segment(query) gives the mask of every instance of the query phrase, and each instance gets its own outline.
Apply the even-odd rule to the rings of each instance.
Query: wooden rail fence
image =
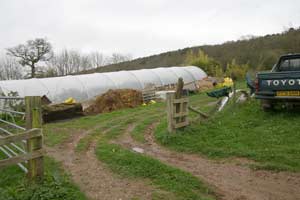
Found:
[[[151,101],[151,100],[155,100],[157,98],[156,93],[156,89],[154,88],[149,88],[142,90],[142,93],[143,103],[147,103]]]
[[[189,125],[188,116],[188,105],[189,101],[188,97],[182,97],[182,93],[184,85],[183,79],[179,78],[178,80],[177,87],[175,92],[171,92],[166,94],[167,108],[168,129],[169,133],[176,131],[176,129],[185,127]]]

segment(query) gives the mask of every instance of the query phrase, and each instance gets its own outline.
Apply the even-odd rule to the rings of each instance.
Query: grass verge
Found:
[[[49,146],[54,146],[61,143],[67,139],[75,131],[86,130],[90,130],[95,128],[102,129],[106,129],[125,120],[129,118],[140,116],[141,117],[146,113],[150,115],[159,112],[164,105],[163,103],[156,103],[158,104],[142,107],[144,106],[140,106],[135,108],[124,109],[116,111],[109,113],[105,113],[93,116],[87,116],[75,119],[65,122],[58,122],[46,124],[43,128],[44,128],[45,143]]]
[[[276,170],[300,171],[300,126],[299,121],[300,117],[300,113],[293,113],[281,110],[268,113],[262,112],[257,101],[253,100],[240,105],[232,106],[228,106],[225,110],[206,122],[198,124],[194,124],[190,127],[171,135],[166,132],[167,125],[165,120],[158,126],[155,132],[156,138],[164,145],[178,151],[198,153],[205,155],[212,158],[219,158],[235,156],[236,157],[246,157],[261,163],[255,167],[260,168]]]
[[[147,141],[145,140],[145,136],[144,134],[147,127],[154,123],[154,122],[160,120],[158,119],[162,118],[164,113],[161,113],[157,115],[149,115],[145,117],[138,123],[137,124],[134,128],[131,133],[130,133],[133,138],[134,139],[139,142],[145,143],[143,142]]]
[[[189,173],[180,170],[170,166],[164,164],[157,160],[150,157],[146,156],[136,153],[130,151],[122,148],[117,145],[108,143],[102,140],[99,144],[96,150],[96,154],[99,159],[107,164],[114,172],[118,173],[127,177],[140,178],[148,179],[157,187],[165,191],[173,193],[173,198],[178,199],[195,199],[199,200],[203,199],[213,199],[212,195],[210,190],[206,187],[196,178]],[[160,196],[158,199],[162,197]]]
[[[45,157],[45,176],[44,180],[40,183],[36,184],[30,184],[27,180],[23,171],[22,171],[16,166],[7,167],[1,170],[0,177],[0,200],[52,200],[56,199],[73,200],[86,200],[85,195],[71,182],[69,178],[61,169],[58,163],[54,162],[52,159]]]

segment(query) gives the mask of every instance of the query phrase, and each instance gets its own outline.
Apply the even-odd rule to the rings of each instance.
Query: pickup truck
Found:
[[[289,107],[293,107],[300,103],[300,54],[289,54],[281,56],[278,62],[274,66],[271,71],[267,72],[261,72],[257,73],[255,83],[255,97],[261,100],[261,105],[264,111],[273,109],[275,105],[280,103]]]

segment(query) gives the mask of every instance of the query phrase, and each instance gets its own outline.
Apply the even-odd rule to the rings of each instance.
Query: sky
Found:
[[[203,44],[217,44],[238,39],[246,35],[253,35],[258,36],[281,32],[287,28],[300,26],[300,0],[204,0],[85,0],[0,0],[0,51],[38,37],[47,38],[52,44],[56,52],[65,48],[78,50],[84,52],[98,51],[108,55],[114,53],[131,54],[133,58],[141,57]]]

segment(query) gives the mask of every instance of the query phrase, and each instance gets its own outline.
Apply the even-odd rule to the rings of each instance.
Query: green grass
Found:
[[[158,189],[153,195],[153,199],[213,199],[210,190],[201,183],[201,181],[189,174],[173,167],[168,166],[155,159],[126,150],[117,145],[111,144],[109,141],[119,136],[126,131],[128,125],[133,123],[144,124],[145,120],[141,120],[141,115],[145,116],[145,112],[137,113],[136,114],[128,115],[125,119],[119,120],[119,118],[115,118],[114,126],[108,129],[104,136],[99,127],[93,130],[91,134],[81,139],[76,148],[79,151],[87,150],[90,143],[95,140],[99,140],[96,151],[97,157],[102,161],[107,164],[109,168],[113,170],[113,171],[126,177],[150,180],[153,185]],[[157,120],[156,114],[146,116],[147,121]],[[107,123],[112,123],[109,120],[102,125],[105,127]]]
[[[144,134],[146,130],[153,122],[158,121],[163,117],[164,113],[160,113],[156,115],[150,115],[143,117],[143,119],[138,123],[137,124],[134,128],[130,134],[136,141],[144,143],[146,140],[145,141],[145,136]]]
[[[97,136],[95,134],[92,134],[88,135],[85,137],[81,139],[80,140],[77,145],[75,150],[77,151],[75,152],[81,152],[86,151],[89,147],[93,140],[97,139]]]
[[[0,152],[0,160],[5,159],[8,157],[1,151]]]
[[[77,130],[73,128],[71,128],[55,127],[55,125],[54,124],[48,125],[48,124],[44,126],[43,129],[44,136],[46,137],[45,143],[46,145],[51,147],[64,141],[68,138],[71,137],[69,136]]]
[[[103,132],[105,132],[107,138],[111,139],[116,137],[122,133],[126,130],[128,124],[135,123],[140,124],[141,119],[144,119],[146,112],[153,120],[153,116],[157,116],[157,111],[158,113],[160,109],[161,111],[162,104],[157,104],[159,105],[152,105],[145,107],[141,107],[133,109],[126,109],[126,114],[117,116],[113,115],[105,120],[101,121],[100,125],[95,125],[91,127],[90,128],[91,132],[85,137],[80,140],[76,147],[77,152],[85,151],[87,150],[92,141],[99,139],[103,134]],[[99,116],[94,116],[97,117]]]
[[[90,134],[80,140],[76,148],[77,152],[86,151],[90,144],[96,140],[100,140],[96,153],[99,159],[105,163],[115,172],[124,176],[134,178],[150,180],[153,185],[158,189],[153,195],[153,199],[212,199],[209,189],[201,183],[202,182],[190,174],[164,164],[157,160],[149,157],[126,150],[119,146],[111,144],[109,141],[116,138],[126,131],[129,124],[137,124],[131,134],[139,141],[144,141],[144,131],[150,124],[159,119],[165,114],[165,109],[163,104],[157,104],[139,108],[126,110],[125,115],[112,115],[104,120],[102,120],[100,127],[98,123],[90,127]]]
[[[88,135],[79,141],[76,151],[85,151],[93,141],[99,140],[96,151],[97,157],[115,172],[127,177],[149,180],[160,192],[152,195],[157,199],[201,199],[209,197],[210,192],[199,180],[190,174],[164,164],[152,158],[125,149],[117,145],[110,144],[110,140],[117,138],[127,130],[129,124],[136,124],[131,134],[134,139],[140,142],[145,142],[144,133],[148,126],[157,121],[161,121],[155,132],[156,139],[162,144],[171,149],[178,151],[197,153],[213,159],[232,157],[245,157],[258,162],[252,167],[262,169],[300,171],[300,123],[299,125],[300,114],[281,111],[265,113],[260,110],[258,102],[254,100],[241,105],[229,106],[222,112],[217,114],[208,120],[196,123],[197,114],[191,113],[189,117],[195,122],[189,127],[174,134],[167,134],[165,107],[163,103],[148,106],[122,110],[98,115],[85,117],[69,121],[46,125],[45,138],[46,144],[55,145],[64,141],[75,131],[89,131]],[[209,97],[204,93],[190,96],[190,104],[194,107],[208,113],[213,109],[213,105],[206,105],[217,100]]]
[[[130,118],[133,116],[138,116],[142,117],[146,113],[151,115],[160,111],[164,107],[164,103],[158,103],[154,105],[136,107],[136,108],[118,110],[110,113],[101,114],[93,116],[87,116],[75,119],[65,122],[58,122],[46,124],[43,128],[44,128],[45,141],[46,145],[50,146],[54,146],[61,143],[70,137],[74,131],[84,131],[93,129],[98,128],[107,129],[117,124],[125,119]]]
[[[194,124],[182,131],[179,131],[175,134],[168,134],[166,131],[166,120],[163,120],[156,130],[156,138],[164,145],[174,150],[188,152],[198,153],[213,158],[236,157],[244,157],[252,159],[260,163],[254,167],[275,170],[281,170],[300,171],[300,125],[299,121],[300,117],[300,113],[280,110],[269,113],[262,112],[256,99],[241,105],[229,106],[221,113],[219,113],[209,121],[198,124]]]
[[[43,181],[37,184],[30,184],[27,180],[24,173],[21,169],[16,166],[7,167],[0,170],[0,200],[54,200],[58,199],[71,200],[87,200],[84,194],[80,192],[79,188],[72,184],[69,178],[61,169],[58,163],[49,158],[45,158],[45,176]]]
[[[96,149],[96,153],[99,159],[106,163],[113,171],[127,177],[138,178],[143,178],[151,181],[153,185],[154,185],[160,189],[174,194],[171,199],[195,199],[199,200],[204,199],[213,199],[210,190],[205,186],[196,178],[189,173],[180,170],[170,166],[163,164],[159,161],[150,157],[146,156],[126,150],[114,144],[111,144],[101,141]],[[160,197],[156,199],[161,199],[161,195]],[[165,193],[169,195],[171,194]]]
[[[145,142],[145,138],[144,133],[148,126],[157,121],[161,121],[157,134],[158,139],[168,147],[181,151],[187,151],[198,152],[202,154],[212,154],[210,157],[235,156],[235,153],[222,152],[225,148],[218,151],[216,149],[223,148],[218,143],[212,144],[207,143],[206,151],[202,151],[199,146],[205,144],[205,140],[199,141],[198,129],[204,129],[203,126],[211,126],[211,120],[200,125],[195,124],[181,133],[171,137],[165,134],[166,127],[165,116],[165,103],[158,103],[153,105],[139,107],[131,109],[125,109],[108,113],[92,116],[88,116],[67,121],[48,124],[44,126],[45,143],[49,146],[54,146],[63,142],[69,138],[74,132],[83,131],[89,131],[88,135],[80,140],[76,148],[78,152],[85,151],[93,141],[100,141],[96,151],[98,158],[104,162],[114,171],[124,176],[133,178],[144,179],[151,182],[158,191],[153,194],[153,199],[211,199],[211,192],[202,184],[200,180],[194,177],[190,174],[175,168],[164,164],[153,158],[132,152],[116,145],[110,144],[110,140],[114,139],[118,137],[127,130],[129,124],[134,124],[136,125],[131,134],[134,139],[140,142]],[[84,197],[78,190],[69,180],[69,179],[52,160],[47,159],[46,166],[47,171],[46,178],[43,184],[38,186],[35,185],[31,186],[27,184],[24,178],[24,174],[16,167],[8,168],[0,172],[0,183],[1,193],[0,197],[7,199],[27,199],[32,196],[36,199],[43,199],[43,193],[49,199],[84,199]],[[208,113],[214,106],[206,104],[217,100],[209,97],[204,93],[190,96],[190,101],[192,106]],[[197,114],[191,113],[190,116],[191,120],[198,118]],[[215,119],[220,121],[225,117],[219,114]],[[208,134],[206,140],[213,140]],[[214,148],[215,152],[209,151]],[[53,188],[58,189],[55,192]],[[54,197],[50,195],[59,195]],[[195,148],[192,143],[196,144]]]
[[[50,123],[45,125],[44,128],[45,141],[46,145],[50,146],[54,146],[61,143],[66,140],[76,131],[84,131],[93,129],[97,128],[100,130],[104,130],[114,126],[132,116],[134,116],[137,121],[145,120],[149,117],[151,118],[155,115],[159,115],[163,116],[166,112],[165,103],[156,103],[156,104],[144,106],[140,106],[135,108],[124,109],[116,111],[110,113],[106,113],[93,116],[88,116],[75,119],[69,121],[61,122]],[[207,106],[206,104],[217,100],[206,96],[205,92],[200,94],[190,96],[191,101],[191,105],[208,113],[212,106]],[[134,138],[139,141],[143,140],[142,132],[138,132],[135,130],[133,134]],[[191,118],[193,119],[199,116],[191,112]],[[145,127],[139,127],[144,125],[137,125],[140,130],[144,130]]]

